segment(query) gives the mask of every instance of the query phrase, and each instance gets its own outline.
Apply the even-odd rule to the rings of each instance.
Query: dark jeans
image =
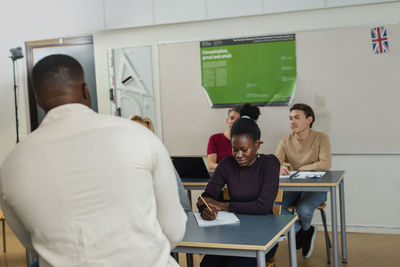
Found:
[[[246,257],[225,256],[211,255],[205,255],[200,265],[200,267],[255,267],[257,266],[257,262],[256,258]],[[267,261],[274,256],[277,250],[278,246],[278,244],[276,244],[266,255],[266,261]]]

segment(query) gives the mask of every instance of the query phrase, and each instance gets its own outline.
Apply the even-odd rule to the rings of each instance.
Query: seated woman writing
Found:
[[[201,199],[197,202],[197,206],[204,220],[214,220],[218,215],[218,211],[227,211],[245,214],[256,214],[263,215],[272,213],[272,209],[275,198],[278,191],[279,181],[280,161],[273,155],[258,154],[258,150],[261,143],[260,139],[261,133],[256,121],[260,113],[259,108],[246,103],[240,110],[241,118],[234,123],[231,130],[231,134],[232,150],[233,156],[228,156],[219,163],[211,180],[208,184],[202,196],[212,209],[211,212],[206,206]],[[229,266],[256,266],[256,259],[244,257],[222,256],[206,255],[201,262],[201,267],[207,267],[216,266],[220,267]],[[231,199],[227,202],[221,201],[222,189],[226,183]],[[276,253],[277,245],[266,256],[267,261]]]

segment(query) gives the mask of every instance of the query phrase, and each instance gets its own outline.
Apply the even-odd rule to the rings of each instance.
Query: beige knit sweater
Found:
[[[311,132],[307,139],[303,141],[298,140],[293,133],[283,138],[280,142],[276,150],[275,154],[282,164],[285,162],[289,162],[294,170],[329,170],[331,167],[331,152],[329,138],[326,134],[311,130]]]

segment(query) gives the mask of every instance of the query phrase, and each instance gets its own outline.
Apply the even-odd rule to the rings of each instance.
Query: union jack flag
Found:
[[[371,29],[371,34],[373,50],[375,54],[378,54],[387,52],[389,49],[387,34],[387,31],[385,27],[383,26],[379,27],[376,27]]]

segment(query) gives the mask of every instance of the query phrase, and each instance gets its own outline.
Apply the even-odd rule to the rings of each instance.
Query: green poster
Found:
[[[288,105],[293,100],[296,84],[296,59],[295,34],[288,34],[286,35],[279,35],[218,40],[200,42],[202,81],[202,85],[208,95],[212,107],[224,107],[249,102],[258,105]]]

